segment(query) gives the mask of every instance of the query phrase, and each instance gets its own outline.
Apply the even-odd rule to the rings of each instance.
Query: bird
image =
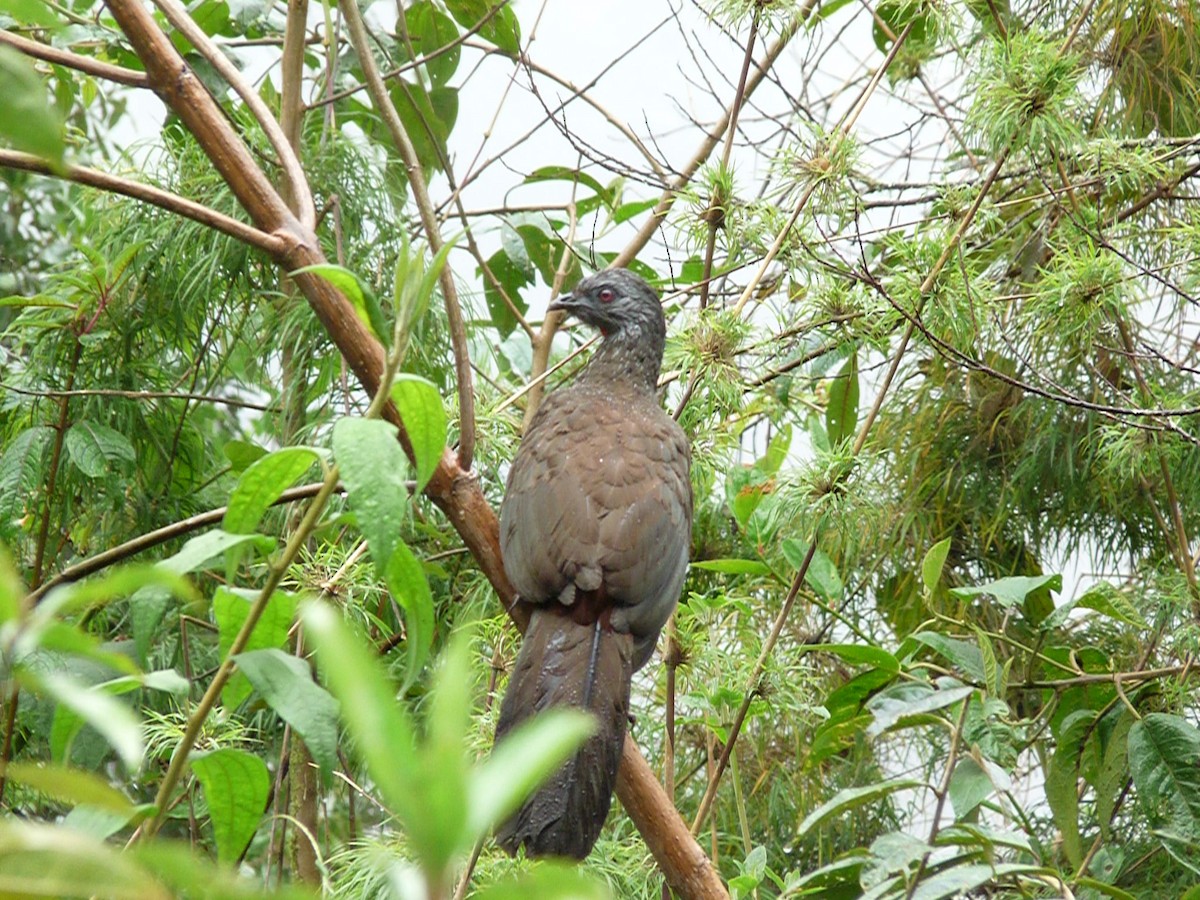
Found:
[[[496,831],[497,841],[508,853],[586,859],[608,814],[628,723],[631,676],[651,659],[660,632],[676,606],[688,567],[693,501],[690,477],[690,444],[682,428],[662,409],[657,391],[667,328],[658,295],[643,278],[625,269],[608,269],[590,275],[549,305],[599,330],[602,339],[587,365],[569,386],[548,393],[532,419],[510,467],[500,515],[500,546],[505,569],[517,593],[534,610],[500,707],[496,741],[537,712],[560,705],[585,709],[595,715],[598,730]]]

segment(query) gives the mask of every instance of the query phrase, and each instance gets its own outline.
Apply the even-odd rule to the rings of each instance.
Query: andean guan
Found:
[[[691,528],[690,448],[683,430],[661,407],[656,393],[665,340],[665,322],[658,296],[642,278],[626,270],[612,268],[581,280],[572,293],[550,304],[599,329],[603,338],[585,369],[570,386],[548,394],[530,424],[511,467],[501,511],[501,548],[507,573],[522,599],[536,605],[501,706],[496,739],[537,712],[559,704],[587,709],[597,717],[598,731],[497,831],[498,843],[512,855],[523,845],[528,856],[587,857],[608,814],[627,726],[631,675],[651,658],[660,631],[675,607],[686,574]]]

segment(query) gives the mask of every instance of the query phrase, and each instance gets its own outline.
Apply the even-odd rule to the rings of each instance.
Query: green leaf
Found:
[[[771,574],[771,568],[762,562],[757,560],[727,558],[719,559],[696,561],[690,563],[691,568],[717,572],[725,574],[742,575],[767,576]]]
[[[892,654],[880,648],[866,645],[846,644],[803,644],[798,648],[802,653],[815,652],[825,652],[834,654],[848,662],[859,665],[865,665],[892,674],[898,673],[900,668],[899,660]]]
[[[297,482],[320,458],[313,449],[302,447],[289,447],[271,453],[256,460],[245,469],[231,493],[222,525],[224,531],[233,534],[249,534],[256,530],[264,514],[286,490]]]
[[[1162,713],[1150,713],[1132,725],[1128,737],[1128,760],[1140,807],[1144,810],[1150,825],[1158,831],[1173,832],[1185,841],[1200,842],[1200,730],[1181,717]],[[1159,838],[1166,849],[1178,858],[1177,839],[1165,839],[1160,833]]]
[[[1026,617],[1035,624],[1041,623],[1055,609],[1050,593],[1062,591],[1062,577],[1059,573],[1039,576],[1014,576],[1003,578],[977,586],[952,588],[949,594],[960,599],[968,599],[981,595],[991,595],[1006,609],[1022,603]]]
[[[182,574],[203,569],[214,559],[234,549],[246,547],[252,548],[265,555],[275,548],[276,540],[270,537],[254,534],[247,535],[230,534],[220,529],[214,529],[191,539],[185,543],[179,552],[159,564],[171,572]]]
[[[0,46],[0,141],[18,150],[30,153],[45,161],[56,171],[62,171],[64,150],[64,120],[56,104],[48,102],[46,87],[33,65],[31,60],[10,46]]]
[[[250,635],[243,652],[271,648],[281,648],[287,645],[289,631],[296,614],[298,600],[296,595],[277,590],[272,596]],[[257,592],[219,587],[213,597],[213,615],[218,628],[218,645],[221,659],[226,658],[237,635],[248,617],[251,605],[258,596]],[[251,694],[251,686],[243,674],[237,671],[228,681],[222,691],[222,703],[231,709],[242,702]]]
[[[110,476],[114,467],[120,469],[135,462],[136,455],[133,447],[125,436],[107,426],[87,420],[82,420],[73,424],[66,433],[64,447],[71,462],[85,475],[91,478]]]
[[[114,698],[103,686],[87,687],[69,676],[54,672],[42,672],[35,676],[26,669],[21,672],[20,679],[25,685],[56,700],[60,707],[52,733],[52,749],[57,748],[54,754],[55,758],[61,760],[66,758],[71,738],[85,722],[101,734],[118,755],[128,770],[133,772],[140,765],[145,749],[140,723],[129,707]],[[62,717],[63,710],[70,714]]]
[[[1078,791],[1079,769],[1084,740],[1093,732],[1092,727],[1096,717],[1095,710],[1078,710],[1067,717],[1063,724],[1056,750],[1050,761],[1046,778],[1046,797],[1056,825],[1061,835],[1063,850],[1073,867],[1078,867],[1083,857],[1082,839],[1079,824],[1079,796]]]
[[[893,688],[883,691],[871,698],[867,705],[875,719],[866,731],[867,736],[873,738],[883,733],[904,720],[923,718],[929,714],[964,700],[974,693],[975,688],[968,686],[949,687],[936,689],[920,683],[909,685],[898,685]]]
[[[922,563],[922,580],[927,593],[932,592],[940,581],[945,562],[951,546],[951,538],[946,538],[936,544],[927,551]]]
[[[267,455],[268,451],[262,447],[246,441],[238,440],[229,440],[222,448],[224,454],[230,462],[232,470],[236,473],[242,472],[255,461]]]
[[[994,792],[995,788],[988,775],[971,756],[964,756],[959,758],[952,774],[949,786],[949,797],[957,820],[961,820],[976,808],[984,800]]]
[[[514,262],[505,248],[494,253],[487,261],[488,269],[495,280],[484,275],[482,267],[478,267],[477,274],[483,278],[485,298],[492,325],[498,330],[502,338],[507,338],[519,324],[516,316],[505,300],[504,294],[523,316],[528,310],[528,305],[521,296],[521,289],[533,283],[532,273],[523,264],[527,261],[522,252],[522,262]],[[495,281],[503,288],[503,295]]]
[[[525,184],[550,181],[566,181],[575,184],[582,184],[591,189],[604,203],[610,209],[614,203],[614,196],[612,191],[606,188],[594,177],[580,170],[565,166],[551,165],[538,168],[528,175],[524,180]]]
[[[520,51],[520,28],[517,18],[510,5],[505,5],[489,0],[447,0],[446,6],[456,21],[468,30],[476,30],[480,37],[494,44],[511,57],[516,57]]]
[[[355,273],[341,266],[328,263],[324,263],[299,268],[289,273],[289,277],[293,278],[301,274],[313,274],[328,282],[349,300],[360,320],[385,347],[390,346],[391,333],[386,323],[377,297],[368,284],[360,280]]]
[[[76,830],[4,817],[0,822],[0,897],[110,897],[125,900],[170,900],[175,896],[132,858],[118,848]]]
[[[422,491],[436,469],[445,449],[448,433],[446,416],[440,394],[432,382],[415,375],[400,373],[396,377],[391,390],[391,397],[399,412],[413,453],[416,472],[417,491]]]
[[[831,444],[835,446],[853,435],[857,426],[859,395],[860,388],[858,374],[857,353],[853,353],[829,383],[829,398],[826,410],[826,427]]]
[[[228,864],[236,863],[254,835],[263,816],[271,788],[271,779],[265,764],[258,756],[235,748],[224,748],[211,751],[193,753],[189,761],[192,770],[203,788],[211,822],[219,861]]]
[[[406,9],[404,13],[413,52],[426,59],[425,66],[434,87],[446,85],[457,70],[460,61],[461,49],[456,43],[459,33],[453,21],[427,0],[421,0]],[[408,61],[407,48],[400,42],[400,59]]]
[[[796,836],[797,840],[803,839],[814,827],[837,815],[884,798],[899,791],[923,787],[923,782],[914,779],[896,778],[861,787],[847,788],[842,790],[810,812],[799,825]]]
[[[655,199],[640,201],[634,201],[622,204],[614,211],[613,218],[614,223],[618,224],[655,208],[659,201]],[[687,278],[681,278],[681,281],[687,281]]]
[[[49,763],[11,762],[6,766],[0,766],[5,778],[35,790],[58,801],[75,805],[84,804],[122,815],[126,821],[134,814],[133,803],[123,794],[98,775],[92,772]]]
[[[363,639],[355,635],[331,606],[312,600],[301,608],[301,617],[307,637],[315,648],[322,676],[331,692],[340,702],[342,717],[372,778],[384,799],[406,824],[420,819],[425,813],[420,802],[413,728],[408,718],[396,700],[396,691],[385,676],[375,653]]]
[[[943,898],[960,897],[975,889],[1013,874],[1043,874],[1045,870],[1037,866],[1013,863],[998,863],[994,865],[979,863],[954,865],[922,881],[912,895],[912,900],[943,900]]]
[[[47,426],[36,426],[22,431],[8,444],[0,458],[0,534],[10,534],[16,521],[24,517],[34,496],[34,489],[43,482],[42,472],[48,456],[47,451],[54,434],[53,429]]]
[[[936,651],[960,669],[967,678],[979,683],[986,683],[986,675],[981,652],[978,646],[967,641],[948,637],[935,632],[919,632],[910,636],[904,643],[907,644],[911,641],[926,645]],[[903,658],[905,653],[896,654]]]
[[[595,730],[595,720],[589,715],[577,710],[560,708],[547,710],[526,721],[497,744],[488,758],[474,769],[470,793],[470,827],[475,837],[483,835],[491,828],[507,819],[535,789],[553,774],[582,744]]]
[[[842,580],[835,564],[823,551],[817,549],[805,574],[805,581],[821,599],[830,604],[836,604],[842,600],[844,589]],[[798,550],[800,545],[791,539],[783,541],[784,554],[788,555],[789,549]],[[797,569],[803,561],[802,555],[794,564]],[[795,556],[791,555],[788,561],[792,562]]]
[[[326,779],[337,765],[338,703],[328,692],[313,681],[311,669],[306,662],[275,647],[241,653],[235,659],[239,669],[273,710],[300,735]]]
[[[1077,599],[1075,606],[1094,610],[1102,614],[1140,629],[1146,629],[1148,625],[1125,592],[1106,582],[1100,582],[1089,589]]]
[[[409,470],[408,460],[398,442],[396,428],[386,422],[355,417],[344,417],[335,422],[332,439],[334,452],[349,501],[379,572],[386,573],[387,563],[397,542],[409,505],[409,493],[406,481]]]
[[[396,78],[391,82],[389,93],[404,128],[412,143],[423,171],[429,173],[443,170],[442,161],[448,156],[447,139],[456,121],[458,105],[457,90],[449,87],[434,87],[427,91],[422,85],[403,78]]]
[[[383,573],[390,594],[404,611],[405,617],[407,665],[403,688],[407,689],[414,683],[426,661],[431,647],[436,623],[433,599],[424,570],[420,562],[403,542],[397,541]]]
[[[1001,672],[991,640],[984,630],[977,626],[973,626],[979,650],[984,676],[984,682],[989,694],[993,697],[1002,698],[1001,681]]]

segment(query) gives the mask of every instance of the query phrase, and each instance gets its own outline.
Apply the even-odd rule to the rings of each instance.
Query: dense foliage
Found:
[[[0,893],[43,896],[259,896],[320,890],[339,897],[662,896],[664,862],[617,803],[594,855],[578,870],[506,859],[486,835],[580,740],[587,722],[549,716],[492,751],[496,701],[519,640],[493,588],[503,576],[478,543],[491,512],[443,486],[455,465],[495,508],[522,428],[543,389],[571,376],[588,335],[543,315],[547,299],[610,262],[631,265],[662,289],[670,323],[663,400],[692,437],[696,518],[687,591],[655,661],[635,678],[633,736],[733,897],[1200,896],[1200,703],[1196,702],[1200,542],[1200,220],[1193,178],[1200,169],[1200,8],[1193,2],[742,2],[641,5],[642,18],[578,34],[611,68],[555,72],[541,60],[542,6],[453,0],[327,5],[155,0],[155,23],[134,25],[133,0],[12,0],[0,23],[0,383]],[[267,174],[316,239],[303,272],[248,200],[234,168]],[[173,99],[138,38],[159,29],[222,108],[209,132]],[[648,117],[650,72],[688,84],[689,100]],[[246,143],[245,156],[218,158],[225,127]],[[602,92],[625,68],[643,91]],[[333,286],[350,323],[319,305]]]

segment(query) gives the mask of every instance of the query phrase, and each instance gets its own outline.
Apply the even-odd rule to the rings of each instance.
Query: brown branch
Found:
[[[136,199],[205,225],[272,255],[281,253],[285,245],[279,237],[257,229],[196,202],[158,188],[82,166],[67,165],[63,172],[54,172],[42,159],[27,153],[0,148],[0,166],[45,175],[63,177],[70,181]]]
[[[0,29],[0,44],[6,44],[31,57],[69,68],[97,77],[136,88],[146,88],[150,85],[145,74],[54,47],[16,35],[6,30]]]

